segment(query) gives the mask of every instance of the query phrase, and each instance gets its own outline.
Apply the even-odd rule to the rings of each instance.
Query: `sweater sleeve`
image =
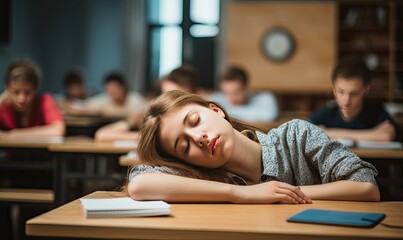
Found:
[[[340,180],[349,180],[363,182],[369,182],[376,184],[375,178],[377,174],[376,168],[371,164],[359,158],[356,154],[339,142],[330,140],[326,134],[318,127],[305,121],[300,120],[296,120],[293,124],[296,132],[295,137],[300,140],[295,142],[301,145],[299,146],[305,156],[306,161],[309,161],[308,165],[316,166],[319,172],[323,184]]]

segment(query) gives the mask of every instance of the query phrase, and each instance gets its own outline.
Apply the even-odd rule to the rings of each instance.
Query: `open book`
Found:
[[[138,201],[134,200],[129,197],[125,197],[121,198],[95,199],[80,199],[82,205],[87,218],[106,218],[129,217],[154,216],[166,215],[170,215],[171,211],[171,206],[163,201]]]
[[[351,139],[335,139],[344,145],[348,147],[353,147],[371,149],[403,149],[403,145],[401,142],[393,141],[355,141]]]

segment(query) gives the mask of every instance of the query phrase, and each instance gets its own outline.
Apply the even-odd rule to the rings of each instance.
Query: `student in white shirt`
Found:
[[[231,117],[244,121],[251,122],[270,122],[276,120],[279,114],[278,106],[276,98],[274,94],[268,91],[256,93],[251,92],[249,88],[249,81],[247,73],[243,68],[236,66],[229,66],[220,79],[220,87],[221,93],[216,93],[210,96],[209,99],[218,103],[225,108]]]
[[[119,73],[111,73],[105,77],[103,84],[105,93],[99,94],[89,98],[85,102],[82,106],[72,106],[67,113],[78,115],[88,115],[108,117],[123,118],[137,114],[142,115],[146,106],[146,102],[142,95],[136,92],[130,92],[125,79],[123,75]]]

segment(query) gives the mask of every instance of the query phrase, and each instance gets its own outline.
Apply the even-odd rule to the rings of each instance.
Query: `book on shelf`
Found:
[[[89,199],[81,198],[80,201],[83,207],[83,209],[87,218],[110,218],[133,217],[156,216],[169,215],[171,214],[171,206],[167,203],[163,201],[136,201],[129,197],[123,197],[119,198],[95,199]]]
[[[351,139],[341,138],[337,139],[334,140],[338,141],[348,147],[355,147],[365,149],[403,149],[403,145],[401,142],[395,141],[355,141]]]

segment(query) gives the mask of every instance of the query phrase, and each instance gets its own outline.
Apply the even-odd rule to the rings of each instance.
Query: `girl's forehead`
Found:
[[[177,107],[173,107],[173,108],[167,111],[167,113],[177,113],[189,111],[193,109],[201,107],[202,106],[192,103],[188,104],[185,104],[187,105]]]
[[[18,80],[11,80],[7,86],[7,87],[14,88],[22,88],[26,89],[29,88],[34,89],[34,86],[30,83],[26,81]]]

